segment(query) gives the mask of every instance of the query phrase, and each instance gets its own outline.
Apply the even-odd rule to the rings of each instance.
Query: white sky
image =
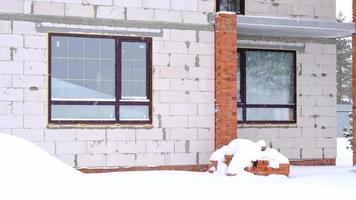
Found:
[[[346,20],[347,21],[351,21],[352,19],[352,0],[336,0],[336,14],[338,14],[340,10],[341,11],[342,11],[345,16],[347,17]]]

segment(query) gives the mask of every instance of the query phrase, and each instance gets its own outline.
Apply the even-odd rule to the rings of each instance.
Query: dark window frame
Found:
[[[297,83],[296,60],[296,56],[297,52],[294,50],[287,50],[265,49],[239,48],[238,48],[237,51],[240,56],[240,61],[237,62],[240,69],[240,87],[241,103],[237,98],[237,108],[242,108],[242,115],[243,119],[238,119],[239,124],[297,124]],[[294,78],[293,82],[294,86],[293,95],[294,104],[246,104],[246,51],[255,51],[278,52],[285,52],[293,54],[293,67],[292,72],[294,73],[293,78]],[[289,108],[293,110],[293,114],[294,118],[293,120],[267,120],[261,121],[247,120],[247,108]]]
[[[137,37],[105,35],[86,34],[68,33],[48,33],[48,76],[47,74],[48,82],[48,124],[55,124],[74,125],[78,124],[99,125],[107,124],[110,125],[141,125],[152,124],[152,38],[144,37]],[[62,100],[60,101],[52,100],[51,96],[52,92],[51,84],[51,65],[52,67],[51,58],[51,42],[52,36],[69,37],[92,38],[96,38],[115,39],[115,101],[68,101]],[[146,87],[147,101],[137,101],[133,100],[127,101],[121,99],[121,42],[143,42],[147,44],[146,53]],[[111,105],[115,106],[115,120],[52,120],[52,110],[51,105]],[[148,106],[149,118],[148,120],[121,120],[119,114],[121,105],[125,105]]]
[[[245,15],[245,0],[240,0],[240,12],[232,11],[239,15]],[[220,0],[216,0],[216,12],[219,12],[220,10]]]

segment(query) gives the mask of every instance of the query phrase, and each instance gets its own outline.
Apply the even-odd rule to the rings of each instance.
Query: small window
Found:
[[[49,123],[62,123],[66,124],[91,123],[112,123],[119,124],[132,123],[143,124],[152,122],[151,89],[151,38],[120,37],[68,34],[49,34],[49,115]]]
[[[296,123],[296,75],[295,71],[296,51],[255,50],[249,49],[238,49],[238,70],[237,91],[238,121],[244,123]]]
[[[228,11],[235,12],[237,14],[244,14],[244,10],[245,4],[244,6],[245,0],[217,0],[216,3],[216,7],[217,12],[220,11]]]

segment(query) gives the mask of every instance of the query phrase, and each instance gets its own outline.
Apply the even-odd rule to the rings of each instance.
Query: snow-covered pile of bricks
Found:
[[[284,156],[280,153],[274,149],[267,147],[265,141],[261,140],[256,143],[249,140],[243,139],[237,139],[232,141],[231,140],[230,145],[224,146],[213,153],[210,158],[209,165],[209,172],[215,174],[233,176],[244,173],[248,172],[252,173],[256,175],[260,175],[267,176],[273,174],[289,176],[290,168],[289,160]]]

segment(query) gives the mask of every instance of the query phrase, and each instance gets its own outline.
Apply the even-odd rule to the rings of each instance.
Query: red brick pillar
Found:
[[[353,165],[356,165],[356,34],[353,34],[352,37],[352,97],[353,101],[352,105],[353,121]],[[356,23],[356,0],[353,0],[353,22]]]
[[[237,138],[237,96],[236,92],[237,66],[237,33],[236,14],[218,13],[216,17],[215,38],[215,106],[216,110],[215,119],[215,148],[217,149],[224,145],[228,144],[233,139]]]

